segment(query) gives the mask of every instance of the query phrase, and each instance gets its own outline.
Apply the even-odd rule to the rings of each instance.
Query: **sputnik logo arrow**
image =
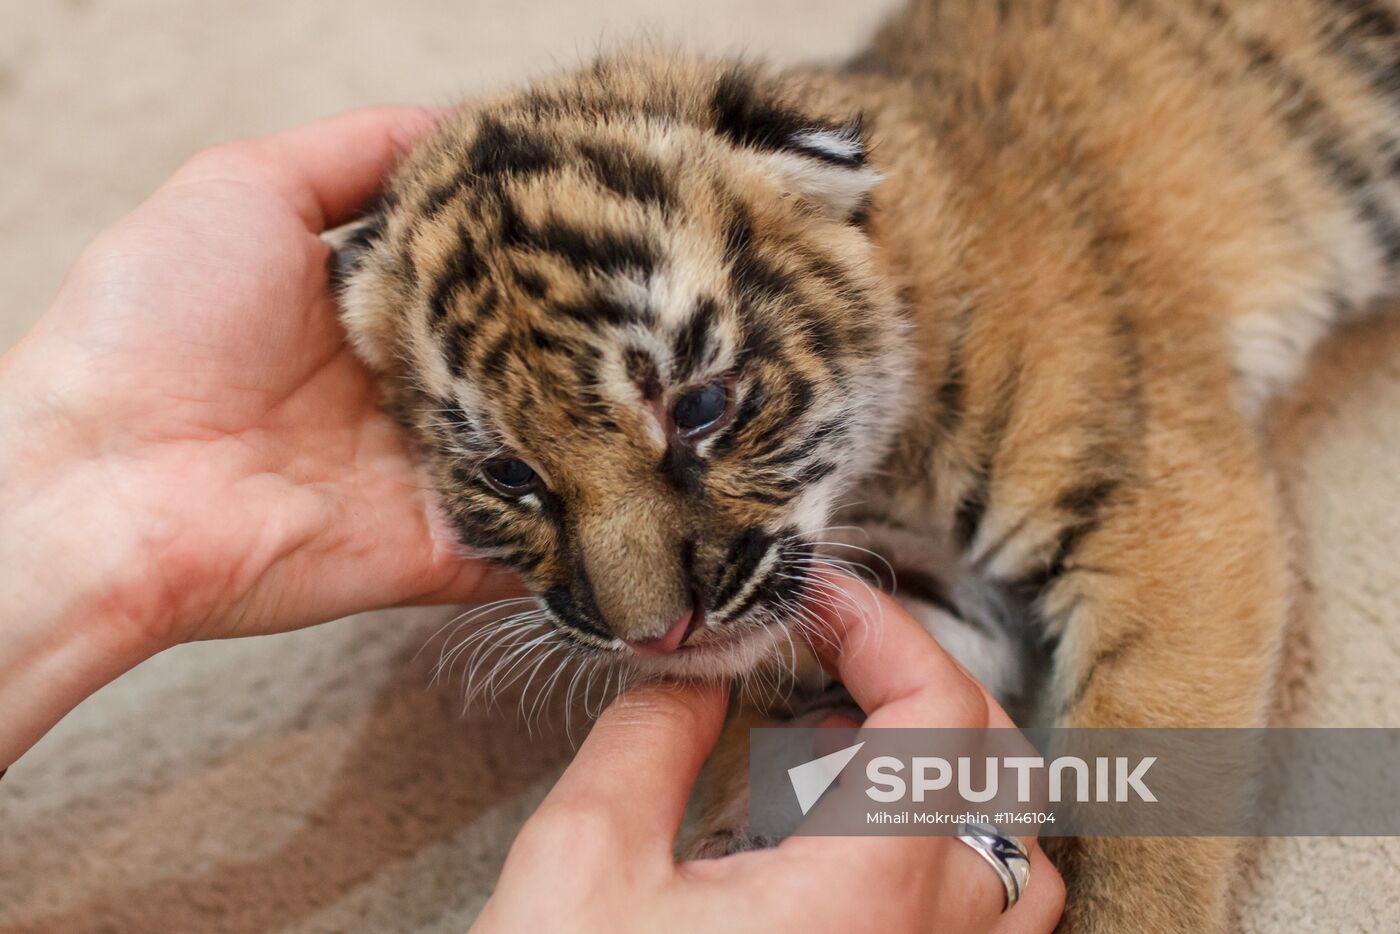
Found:
[[[803,815],[807,814],[864,745],[864,741],[789,769],[788,774]]]

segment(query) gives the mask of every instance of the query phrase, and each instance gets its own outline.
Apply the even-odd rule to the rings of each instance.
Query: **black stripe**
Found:
[[[537,228],[527,224],[509,199],[501,199],[501,237],[503,245],[523,248],[556,256],[578,267],[606,273],[634,272],[644,275],[651,273],[659,263],[659,258],[652,244],[641,237],[628,232],[581,230],[553,219],[547,220]]]
[[[778,573],[779,565],[775,563],[768,573],[763,579],[753,584],[749,594],[729,616],[725,623],[730,623],[740,620],[750,610],[761,602],[773,599],[773,582],[780,579]]]
[[[738,354],[741,363],[753,360],[774,360],[781,354],[782,346],[766,322],[750,316],[741,323],[742,330]]]
[[[1394,10],[1374,0],[1330,0],[1340,17],[1330,44],[1333,52],[1362,74],[1375,93],[1388,103],[1394,111],[1400,112],[1400,22]],[[1393,157],[1387,168],[1390,175],[1400,174],[1400,155]],[[1393,144],[1396,135],[1393,131],[1388,138]]]
[[[818,461],[804,467],[796,480],[797,485],[802,486],[816,483],[832,474],[838,469],[838,465],[830,462]]]
[[[681,573],[687,589],[693,595],[698,586],[696,569],[697,553],[697,543],[695,538],[687,536],[681,543],[679,558]]]
[[[942,379],[936,391],[938,429],[945,436],[954,433],[961,424],[965,413],[966,378],[964,357],[967,343],[975,315],[975,308],[969,304],[955,317],[949,344],[949,353]]]
[[[782,494],[767,492],[760,490],[751,490],[737,495],[736,499],[761,503],[773,506],[782,506],[787,504],[797,497],[795,493]]]
[[[507,129],[495,117],[483,120],[459,171],[446,181],[430,189],[424,198],[423,211],[430,216],[437,215],[470,184],[488,181],[497,184],[505,177],[521,177],[553,170],[559,166],[558,157],[548,141],[523,128]]]
[[[890,583],[898,593],[903,593],[929,604],[960,620],[964,619],[962,612],[952,600],[943,581],[925,572],[900,567],[895,569],[896,579]]]
[[[658,367],[650,353],[640,347],[630,346],[623,353],[624,368],[630,381],[639,391],[645,400],[654,401],[659,399],[663,391],[663,387]]]
[[[331,254],[328,272],[330,284],[335,291],[341,289],[358,268],[369,251],[383,236],[385,225],[385,217],[382,211],[373,211],[361,217],[357,222],[349,237]]]
[[[531,132],[518,128],[507,128],[493,117],[483,120],[467,156],[467,165],[472,173],[482,178],[502,175],[523,176],[547,171],[559,165],[558,156],[549,142]]]
[[[814,308],[803,321],[804,336],[811,350],[829,367],[834,367],[844,354],[846,347],[839,337],[833,325],[826,320],[822,311]]]
[[[763,579],[753,584],[749,595],[730,616],[728,622],[737,621],[761,602],[771,603],[780,600],[798,598],[806,588],[807,574],[798,562],[812,555],[814,549],[810,544],[794,539],[792,530],[783,530],[777,538],[785,539],[777,547],[779,551],[778,558]],[[790,571],[785,573],[783,569],[798,567],[796,574]]]
[[[1007,584],[1006,588],[1011,597],[1025,607],[1037,603],[1046,590],[1064,575],[1067,563],[1080,541],[1098,527],[1097,519],[1089,518],[1068,524],[1061,529],[1054,549],[1047,562],[1035,570]]]
[[[1375,0],[1330,0],[1331,4],[1342,16],[1342,34],[1355,39],[1368,39],[1393,40],[1400,37],[1400,23],[1393,10]]]
[[[1347,149],[1348,134],[1343,123],[1329,111],[1321,95],[1273,49],[1257,36],[1243,34],[1239,24],[1217,0],[1196,0],[1196,6],[1209,16],[1218,29],[1229,33],[1248,57],[1248,71],[1262,76],[1266,83],[1275,84],[1284,92],[1278,96],[1280,117],[1291,133],[1305,143],[1313,160],[1324,174],[1340,188],[1358,215],[1369,227],[1377,244],[1385,253],[1387,266],[1400,261],[1400,222],[1366,191],[1377,180],[1361,158]],[[1353,28],[1375,29],[1374,21],[1357,22]],[[1222,71],[1222,80],[1235,81],[1235,75]],[[1350,6],[1365,5],[1363,0]]]
[[[713,456],[720,457],[731,453],[740,441],[741,434],[757,419],[768,399],[767,388],[760,382],[755,382],[741,402],[732,422],[712,443],[711,452]]]
[[[699,301],[695,310],[675,335],[672,350],[676,377],[681,380],[689,379],[705,363],[709,346],[709,335],[717,317],[717,305],[713,299],[706,298]]]
[[[593,174],[600,184],[624,198],[670,211],[676,207],[676,197],[664,173],[654,161],[637,153],[605,148],[584,142],[579,144],[579,150]]]
[[[1059,509],[1081,518],[1087,518],[1097,514],[1101,506],[1111,497],[1122,483],[1116,478],[1093,479],[1064,491],[1057,499],[1056,504]]]
[[[955,519],[955,536],[960,549],[967,549],[975,539],[989,504],[990,490],[997,457],[1014,411],[1020,383],[1020,365],[1017,361],[1004,375],[998,388],[994,406],[981,439],[984,449],[979,463],[974,472],[972,485],[957,508]]]
[[[546,279],[534,270],[517,267],[513,271],[515,280],[520,290],[528,296],[537,299],[544,299],[548,293],[548,283]]]
[[[735,67],[721,75],[713,91],[712,102],[716,131],[738,145],[767,149],[784,149],[792,136],[809,127],[809,122],[793,110],[781,106],[772,96],[761,94],[756,85],[752,71]]]
[[[783,420],[790,425],[795,424],[807,412],[811,405],[815,394],[815,388],[813,382],[793,372],[789,378],[785,387],[787,402]]]
[[[500,563],[507,564],[510,568],[519,572],[529,573],[534,571],[543,563],[545,555],[520,551],[507,556],[497,559]]]
[[[1378,180],[1361,157],[1347,149],[1348,133],[1343,123],[1328,110],[1322,96],[1272,48],[1259,36],[1245,34],[1237,21],[1218,0],[1195,0],[1195,7],[1209,17],[1218,31],[1228,34],[1248,57],[1248,71],[1261,75],[1266,82],[1282,88],[1283,93],[1278,95],[1280,116],[1291,133],[1307,145],[1312,158],[1322,172],[1341,189],[1356,212],[1371,229],[1375,242],[1385,251],[1387,266],[1400,262],[1400,222],[1368,193],[1367,188]],[[1369,0],[1332,0],[1333,4],[1350,9],[1352,18],[1343,22],[1343,31],[1333,41],[1339,54],[1346,55],[1357,50],[1357,42],[1347,42],[1344,31],[1375,36],[1385,31],[1385,25],[1373,15],[1355,15],[1364,7],[1380,13]],[[1223,82],[1235,82],[1239,77],[1213,61],[1199,42],[1193,47],[1202,66],[1215,68]],[[1168,34],[1182,39],[1180,31],[1171,27]],[[1156,7],[1156,13],[1167,15],[1168,10]],[[1169,5],[1169,10],[1174,13],[1180,8]]]
[[[775,433],[766,438],[763,445],[749,452],[750,462],[765,469],[785,468],[807,460],[820,452],[825,444],[825,438],[814,431],[794,441],[788,438],[780,432]],[[785,415],[781,418],[780,423],[790,425],[793,421]]]
[[[554,313],[589,326],[608,325],[617,326],[652,321],[654,316],[649,313],[621,302],[611,297],[597,296],[576,302],[556,304],[550,307]]]
[[[795,152],[810,158],[844,167],[857,167],[864,164],[864,138],[859,118],[844,126],[822,119],[806,116],[788,106],[774,95],[758,88],[753,72],[743,68],[733,68],[722,75],[716,85],[712,98],[715,127],[719,134],[737,145],[758,149]],[[812,130],[840,134],[859,144],[855,155],[847,157],[800,143],[801,134]]]
[[[847,217],[848,224],[866,233],[871,233],[874,205],[873,195],[868,192],[861,196],[856,206]]]
[[[586,615],[573,595],[565,587],[552,587],[541,596],[546,606],[562,624],[598,638],[609,641],[613,638],[612,634],[599,627]],[[586,583],[585,577],[580,583]]]
[[[478,252],[468,231],[459,225],[457,236],[458,245],[449,256],[445,268],[435,282],[429,305],[434,326],[448,317],[453,299],[462,290],[472,289],[484,274],[484,262]]]
[[[480,365],[480,371],[485,377],[496,380],[502,380],[506,374],[507,366],[507,358],[513,351],[514,335],[508,332],[496,339],[483,356]]]
[[[793,283],[791,276],[761,256],[756,245],[752,221],[746,209],[737,203],[732,210],[726,229],[724,250],[734,288],[740,296],[752,299],[767,299],[791,290]]]
[[[569,354],[570,350],[564,345],[564,338],[537,327],[531,326],[529,330],[529,337],[533,346],[545,352],[559,354]]]
[[[815,248],[807,245],[794,244],[793,248],[802,258],[806,271],[815,278],[819,279],[843,299],[855,303],[863,301],[865,297],[864,291],[847,278],[846,273],[838,262]]]
[[[810,581],[809,562],[815,551],[814,545],[795,537],[795,531],[789,529],[780,531],[778,538],[783,539],[779,555],[779,561],[775,563],[775,570],[764,583],[764,589],[772,599],[796,601],[803,596]]]
[[[702,482],[705,470],[705,464],[688,445],[676,443],[668,445],[658,466],[661,476],[675,489],[689,497],[700,497],[704,491]]]
[[[468,547],[502,548],[519,546],[522,540],[514,533],[505,515],[493,512],[479,505],[466,506],[457,503],[448,513],[458,531],[461,542]]]
[[[771,545],[772,538],[759,527],[751,527],[744,530],[731,541],[725,557],[716,576],[715,592],[710,602],[710,609],[719,609],[738,593]]]
[[[458,379],[462,378],[474,344],[476,329],[474,323],[463,321],[457,321],[452,323],[441,346],[444,354],[445,362],[451,375]]]
[[[760,382],[755,382],[741,403],[730,427],[730,433],[737,433],[750,425],[758,416],[768,401],[769,396],[766,386]]]
[[[973,487],[958,505],[955,518],[955,536],[960,548],[965,549],[971,544],[985,515],[990,479],[984,470],[975,479]]]
[[[500,292],[494,284],[488,284],[476,306],[473,310],[478,320],[486,320],[494,317],[500,306]]]
[[[1377,180],[1368,167],[1347,150],[1345,129],[1328,111],[1320,96],[1297,74],[1285,66],[1278,56],[1259,41],[1250,39],[1244,43],[1251,57],[1251,67],[1268,73],[1283,86],[1286,92],[1281,103],[1281,115],[1290,131],[1306,142],[1314,159],[1327,177],[1342,190],[1358,214],[1371,229],[1376,242],[1384,251],[1387,266],[1400,261],[1400,225],[1368,191]]]
[[[499,529],[509,532],[509,514],[504,510],[513,508],[513,500],[500,500],[502,511],[494,511],[482,505],[470,505],[463,508],[460,513],[464,518],[485,529]],[[472,483],[486,490],[487,486],[478,474],[472,474]]]
[[[472,430],[473,422],[466,412],[455,399],[446,399],[438,397],[433,397],[429,400],[435,408],[442,412],[454,430],[460,432],[466,432]]]
[[[1070,713],[1083,701],[1100,670],[1106,665],[1120,659],[1144,640],[1145,634],[1142,628],[1131,630],[1119,637],[1116,641],[1097,652],[1089,662],[1084,674],[1061,706],[1061,717]]]

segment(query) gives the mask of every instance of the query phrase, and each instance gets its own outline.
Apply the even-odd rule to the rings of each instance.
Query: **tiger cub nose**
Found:
[[[664,635],[654,639],[638,640],[624,639],[623,641],[638,655],[652,656],[665,654],[677,650],[687,639],[693,630],[696,617],[694,609],[686,612],[673,623]]]

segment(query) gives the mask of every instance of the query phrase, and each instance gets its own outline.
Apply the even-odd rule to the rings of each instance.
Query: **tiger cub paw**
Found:
[[[750,834],[746,828],[717,829],[699,834],[684,848],[683,857],[690,860],[703,859],[714,859],[749,851],[775,847],[781,841],[776,837]]]

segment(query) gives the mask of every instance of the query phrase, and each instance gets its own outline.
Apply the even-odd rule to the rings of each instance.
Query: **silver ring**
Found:
[[[1028,884],[1030,872],[1030,859],[1028,851],[1016,838],[1002,835],[993,825],[967,822],[961,825],[957,839],[964,843],[981,856],[997,873],[1005,888],[1005,903],[1001,912],[1009,910],[1017,903]]]

